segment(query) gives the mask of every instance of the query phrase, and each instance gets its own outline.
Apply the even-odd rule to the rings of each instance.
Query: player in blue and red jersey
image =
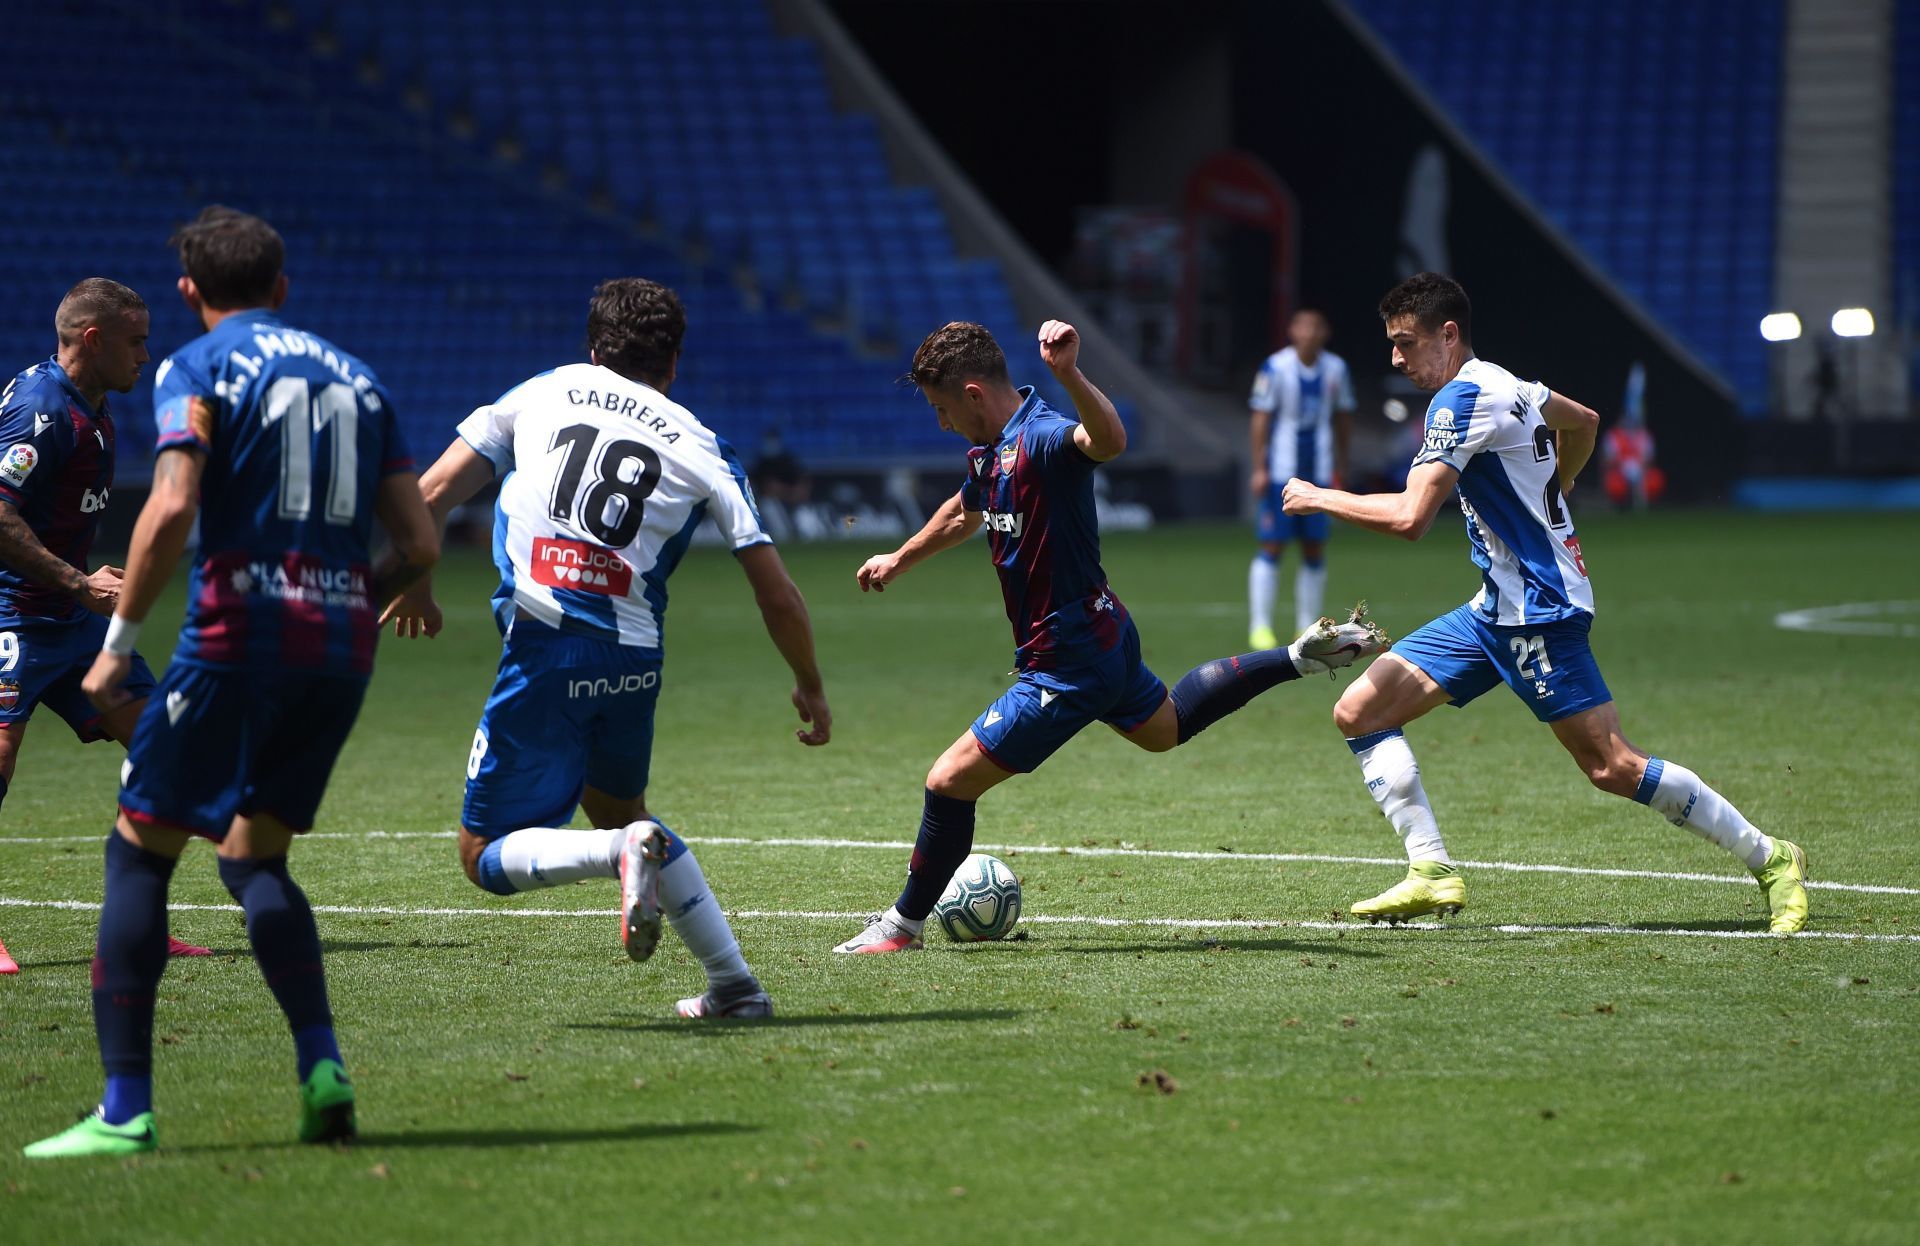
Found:
[[[1292,644],[1204,663],[1169,689],[1142,661],[1138,632],[1101,568],[1092,472],[1124,451],[1127,434],[1112,403],[1078,369],[1079,337],[1072,325],[1050,320],[1039,331],[1040,356],[1074,402],[1077,420],[1053,409],[1030,388],[1014,389],[1001,348],[982,325],[956,321],[931,334],[917,350],[910,375],[944,428],[972,441],[964,484],[921,531],[895,551],[869,559],[856,573],[861,590],[879,591],[926,557],[959,544],[985,524],[1014,634],[1017,679],[935,763],[927,778],[923,816],[905,887],[896,903],[835,952],[870,954],[918,948],[923,923],[972,845],[978,797],[1014,774],[1035,769],[1084,727],[1101,721],[1149,752],[1169,751],[1280,682],[1341,667],[1386,647],[1386,638],[1359,610],[1344,624],[1321,618]]]
[[[214,206],[175,234],[183,268],[182,297],[208,331],[163,362],[154,382],[159,432],[153,491],[137,522],[118,606],[83,689],[98,704],[114,702],[131,676],[133,641],[200,517],[201,543],[189,583],[187,616],[175,655],[133,735],[115,830],[106,843],[106,893],[92,971],[94,1014],[108,1086],[99,1109],[68,1130],[26,1148],[28,1158],[136,1153],[156,1146],[151,1094],[151,1036],[157,986],[164,970],[167,890],[177,857],[195,833],[217,841],[220,878],[243,910],[256,961],[293,1031],[300,1088],[300,1139],[315,1143],[354,1136],[354,1097],[334,1035],[312,908],[286,867],[291,838],[308,829],[364,695],[377,637],[376,602],[388,600],[437,560],[438,539],[386,392],[359,359],[276,316],[287,290],[281,237],[259,218]],[[368,551],[376,515],[395,546],[376,572]]]
[[[155,684],[146,664],[135,654],[122,701],[103,711],[91,704],[81,690],[81,679],[100,647],[120,590],[122,569],[110,566],[87,572],[92,544],[115,479],[115,430],[106,395],[131,391],[147,361],[148,309],[135,290],[98,276],[79,281],[63,298],[56,312],[57,353],[14,377],[0,394],[0,801],[8,792],[29,718],[42,704],[63,718],[83,742],[112,739],[125,745]],[[208,950],[169,939],[170,953],[206,956]],[[0,974],[18,970],[0,946]]]

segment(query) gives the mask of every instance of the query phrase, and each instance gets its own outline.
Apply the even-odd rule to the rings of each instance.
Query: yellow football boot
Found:
[[[1406,879],[1379,895],[1352,905],[1349,911],[1373,924],[1383,920],[1393,924],[1429,914],[1448,916],[1461,912],[1465,905],[1464,879],[1452,864],[1438,861],[1411,862]]]
[[[1801,846],[1775,836],[1773,852],[1765,864],[1753,873],[1767,899],[1771,916],[1770,933],[1791,934],[1804,930],[1809,914],[1809,905],[1804,883],[1808,875],[1807,857]]]

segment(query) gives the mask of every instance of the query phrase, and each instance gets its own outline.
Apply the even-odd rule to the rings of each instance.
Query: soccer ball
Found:
[[[1002,939],[1012,931],[1018,920],[1021,908],[1021,886],[1018,878],[1006,864],[993,856],[978,853],[967,856],[933,910],[933,916],[950,939],[957,942],[974,942]]]

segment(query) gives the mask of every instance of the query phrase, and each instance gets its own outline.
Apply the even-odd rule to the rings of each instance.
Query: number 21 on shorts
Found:
[[[1514,652],[1517,671],[1522,678],[1536,680],[1551,674],[1554,669],[1548,654],[1544,636],[1535,635],[1530,637],[1514,636],[1509,643],[1510,649]]]

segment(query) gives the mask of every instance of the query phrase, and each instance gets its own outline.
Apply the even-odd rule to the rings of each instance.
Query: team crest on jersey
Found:
[[[545,586],[622,597],[629,594],[632,583],[632,568],[614,551],[580,541],[543,538],[534,538],[532,549],[532,577],[535,583]]]
[[[1004,473],[1011,473],[1014,469],[1017,461],[1019,448],[1018,442],[1001,447],[999,454],[1000,469]]]
[[[0,711],[9,712],[13,711],[19,703],[21,692],[21,684],[15,680],[0,680]]]
[[[0,478],[16,486],[23,486],[37,465],[39,456],[38,451],[31,444],[21,443],[10,447],[0,461]]]

